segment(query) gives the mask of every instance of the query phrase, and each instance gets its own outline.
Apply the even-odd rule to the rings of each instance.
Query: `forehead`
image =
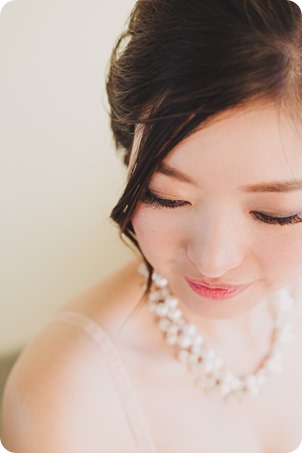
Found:
[[[268,106],[254,106],[247,108],[235,109],[224,112],[197,128],[195,133],[183,140],[181,144],[198,139],[202,143],[214,143],[218,144],[222,142],[226,145],[243,145],[247,146],[260,145],[270,143],[274,146],[279,145],[282,140],[286,140],[288,145],[291,141],[293,145],[302,144],[302,120],[297,120],[276,108]]]
[[[207,172],[220,173],[233,178],[236,169],[241,171],[243,177],[257,176],[257,173],[263,173],[262,177],[286,177],[290,175],[296,177],[302,177],[302,123],[271,106],[254,106],[249,108],[232,110],[222,113],[206,124],[202,124],[193,134],[186,138],[171,151],[165,160],[168,164],[198,176]]]

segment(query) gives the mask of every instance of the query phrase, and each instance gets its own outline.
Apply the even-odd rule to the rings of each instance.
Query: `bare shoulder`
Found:
[[[40,453],[42,445],[43,453],[79,452],[88,451],[92,453],[102,451],[119,451],[119,442],[123,443],[125,453],[133,447],[132,441],[117,392],[105,359],[92,341],[80,330],[71,325],[50,323],[26,346],[15,364],[7,381],[4,393],[2,415],[3,425],[2,442],[7,449],[16,453]],[[109,328],[122,321],[123,317],[131,307],[130,299],[139,295],[129,280],[138,262],[131,263],[73,299],[61,308],[77,310],[97,320],[100,319]],[[120,433],[118,439],[116,435],[117,426]],[[123,300],[126,305],[121,309]]]
[[[82,292],[64,305],[61,310],[75,310],[89,316],[113,335],[115,334],[128,316],[136,307],[143,296],[142,279],[138,272],[138,266],[142,263],[142,259],[135,258],[114,272]]]

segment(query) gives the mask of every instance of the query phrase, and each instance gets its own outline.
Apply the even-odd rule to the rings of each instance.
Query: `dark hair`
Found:
[[[142,199],[152,175],[160,163],[174,147],[186,137],[219,113],[234,108],[247,106],[252,103],[268,103],[291,112],[299,110],[302,105],[302,38],[301,11],[296,3],[286,0],[138,0],[130,15],[127,28],[120,36],[112,52],[106,85],[110,109],[111,125],[117,149],[123,149],[124,164],[128,165],[134,138],[135,125],[143,124],[141,139],[137,153],[137,157],[124,192],[111,213],[111,217],[119,226],[121,236],[129,239],[141,253],[149,270],[148,291],[150,287],[153,268],[141,252],[131,222],[131,218],[138,202]]]

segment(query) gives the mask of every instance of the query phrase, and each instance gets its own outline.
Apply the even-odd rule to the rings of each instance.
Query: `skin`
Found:
[[[243,185],[302,177],[300,124],[294,125],[286,118],[279,118],[273,109],[259,107],[253,110],[228,112],[178,145],[167,157],[167,162],[196,180],[196,184],[189,184],[159,173],[153,176],[150,186],[158,196],[187,201],[185,205],[174,209],[158,208],[142,202],[137,208],[132,220],[142,250],[154,268],[168,278],[171,289],[179,299],[184,315],[215,343],[215,349],[229,370],[239,376],[255,370],[268,347],[272,325],[271,308],[263,299],[282,287],[295,284],[302,276],[302,223],[281,226],[262,223],[251,215],[252,210],[285,216],[302,212],[302,190],[289,193],[247,193],[238,188]],[[129,319],[142,294],[142,277],[137,273],[138,260],[134,260],[67,303],[63,308],[81,312],[100,324],[116,344],[129,371],[153,437],[163,451],[191,451],[213,451],[290,452],[301,442],[301,361],[297,360],[301,351],[301,313],[294,312],[296,340],[286,352],[286,372],[273,381],[260,399],[250,399],[243,405],[226,407],[219,394],[213,396],[198,394],[184,366],[175,359],[171,346],[166,344],[145,304]],[[5,390],[3,416],[4,425],[3,436],[4,445],[10,451],[27,453],[50,452],[133,451],[128,422],[110,372],[107,358],[80,329],[60,324],[51,324],[27,345],[13,370]],[[214,301],[195,295],[184,279],[184,275],[214,279],[230,284],[254,283],[243,294],[224,301]],[[301,296],[296,293],[297,306],[301,303]],[[137,134],[134,149],[140,139]]]
[[[132,218],[133,227],[143,253],[156,270],[168,279],[171,290],[178,299],[185,318],[196,325],[215,344],[231,348],[233,344],[239,340],[248,344],[266,339],[272,328],[272,304],[268,297],[281,288],[295,284],[302,278],[302,223],[280,225],[268,224],[252,216],[252,212],[266,213],[272,216],[286,217],[298,214],[302,217],[302,189],[289,192],[247,192],[242,190],[241,186],[302,178],[302,143],[301,124],[269,105],[260,105],[222,113],[214,120],[180,143],[169,153],[164,162],[193,179],[193,184],[182,181],[175,177],[156,172],[150,181],[149,188],[158,197],[171,200],[183,200],[186,204],[173,208],[153,206],[144,201],[139,203]],[[217,279],[217,284],[224,283],[238,285],[253,283],[242,293],[228,300],[212,300],[196,294],[185,281],[184,276],[198,279]],[[134,145],[134,153],[139,139],[137,135]]]

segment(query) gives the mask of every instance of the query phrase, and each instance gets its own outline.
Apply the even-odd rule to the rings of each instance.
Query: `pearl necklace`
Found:
[[[178,305],[179,301],[171,293],[168,286],[168,281],[155,271],[152,276],[152,286],[148,294],[147,305],[149,310],[156,315],[158,326],[164,334],[166,341],[169,345],[175,345],[177,349],[176,354],[177,358],[186,365],[195,378],[193,382],[205,392],[210,392],[214,390],[218,390],[226,402],[243,401],[247,395],[258,396],[268,379],[275,373],[280,374],[283,369],[283,361],[282,344],[287,343],[293,340],[292,324],[290,318],[290,312],[294,302],[288,290],[283,288],[272,296],[274,304],[274,323],[273,338],[269,353],[263,359],[254,372],[243,376],[237,376],[224,368],[222,359],[216,355],[214,350],[206,346],[205,338],[197,330],[196,326],[185,321]],[[148,274],[146,266],[142,264],[139,268],[139,272],[147,278]]]

